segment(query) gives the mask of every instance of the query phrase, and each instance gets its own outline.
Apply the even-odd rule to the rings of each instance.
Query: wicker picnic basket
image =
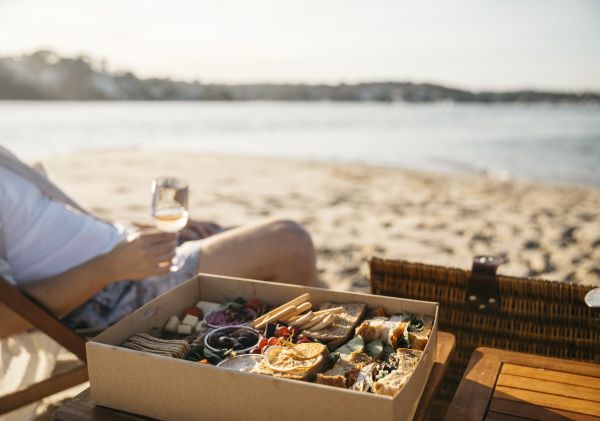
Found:
[[[493,292],[486,299],[498,305],[493,311],[478,302],[476,296],[484,293],[473,293],[473,284],[482,285],[473,281],[475,272],[453,268],[377,258],[371,258],[369,262],[372,293],[414,299],[440,302],[439,329],[453,333],[456,337],[456,348],[439,396],[444,399],[451,398],[476,347],[484,346],[554,357],[600,363],[600,311],[586,306],[583,298],[592,287],[562,283],[530,278],[523,278],[495,275],[495,271],[478,275],[488,293],[495,288],[497,296]]]

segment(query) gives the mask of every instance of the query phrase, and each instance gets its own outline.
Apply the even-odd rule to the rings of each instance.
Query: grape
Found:
[[[258,346],[258,348],[261,352],[268,344],[268,339],[264,338],[263,338],[259,341]]]
[[[290,331],[288,327],[284,326],[279,326],[275,331],[274,336],[279,338],[280,337],[288,336],[290,335]]]

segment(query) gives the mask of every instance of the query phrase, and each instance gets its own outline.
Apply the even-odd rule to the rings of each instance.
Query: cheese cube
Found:
[[[177,333],[179,334],[183,334],[190,335],[192,332],[192,326],[184,324],[180,324],[177,328]]]
[[[183,319],[181,322],[181,324],[188,325],[193,327],[194,326],[198,323],[199,319],[198,317],[193,315],[187,314]]]
[[[204,315],[207,315],[213,312],[222,308],[220,304],[218,303],[211,302],[205,301],[199,301],[195,306],[202,310]]]
[[[168,320],[163,329],[166,332],[174,333],[177,332],[177,328],[181,322],[178,317],[173,315],[174,316],[170,316],[169,320]]]

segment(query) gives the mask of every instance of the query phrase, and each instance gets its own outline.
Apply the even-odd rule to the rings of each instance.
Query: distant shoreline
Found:
[[[565,101],[561,102],[553,101],[515,102],[492,102],[464,101],[460,102],[448,100],[420,102],[396,101],[391,101],[327,100],[261,99],[233,99],[229,100],[217,99],[112,99],[108,98],[102,99],[80,99],[56,98],[12,99],[0,98],[0,104],[5,103],[15,104],[20,102],[26,104],[37,103],[83,103],[87,104],[94,103],[159,103],[163,104],[172,103],[176,104],[183,103],[264,103],[297,104],[307,103],[318,104],[344,104],[363,105],[416,106],[454,106],[514,106],[554,106],[558,107],[565,106],[574,106],[583,107],[600,108],[600,101],[591,101],[585,102],[579,101]]]
[[[0,57],[0,99],[11,100],[164,100],[187,101],[248,101],[258,100],[283,101],[380,102],[433,103],[437,102],[472,103],[482,104],[493,103],[591,103],[600,104],[600,92],[555,92],[530,89],[507,91],[477,91],[462,89],[430,83],[415,83],[407,81],[382,81],[345,84],[274,83],[230,84],[191,82],[159,78],[139,78],[131,72],[110,72],[105,65],[86,56],[62,57],[51,51],[38,51],[32,54],[15,57]]]

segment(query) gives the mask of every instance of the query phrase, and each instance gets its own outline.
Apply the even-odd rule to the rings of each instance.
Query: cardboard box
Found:
[[[155,418],[171,420],[258,420],[283,419],[287,421],[312,419],[339,420],[410,420],[413,416],[436,357],[438,304],[434,303],[355,293],[343,292],[201,274],[147,304],[105,331],[87,344],[88,367],[92,398],[97,404]],[[237,297],[251,298],[256,297],[271,305],[279,305],[307,291],[311,293],[313,306],[326,301],[341,303],[362,302],[368,307],[383,306],[389,315],[406,311],[435,317],[434,328],[421,360],[407,384],[394,398],[390,397],[256,374],[243,373],[198,363],[140,352],[119,347],[129,336],[162,327],[171,314],[178,314],[200,300],[220,302]]]

